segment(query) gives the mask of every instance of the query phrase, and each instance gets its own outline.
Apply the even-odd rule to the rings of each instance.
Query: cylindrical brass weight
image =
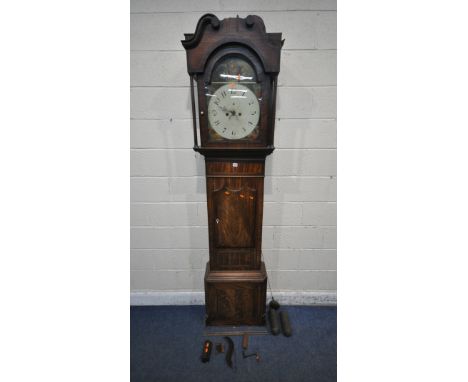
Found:
[[[247,350],[248,346],[248,334],[246,333],[244,333],[242,341],[242,348],[245,350]]]

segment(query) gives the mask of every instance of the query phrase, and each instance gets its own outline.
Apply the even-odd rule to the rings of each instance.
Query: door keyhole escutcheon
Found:
[[[217,219],[215,220],[218,225],[220,220],[219,218],[215,218]]]

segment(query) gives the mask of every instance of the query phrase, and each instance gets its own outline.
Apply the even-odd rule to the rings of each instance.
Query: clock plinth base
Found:
[[[217,271],[211,270],[209,261],[206,266],[205,283],[206,325],[218,326],[227,325],[239,326],[242,325],[265,325],[266,297],[266,291],[267,275],[263,261],[259,270],[227,271]]]

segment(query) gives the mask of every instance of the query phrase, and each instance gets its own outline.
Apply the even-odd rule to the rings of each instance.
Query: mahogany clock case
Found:
[[[263,20],[257,16],[219,20],[216,16],[208,14],[201,17],[193,34],[186,34],[182,43],[187,53],[187,67],[190,77],[194,131],[194,149],[205,156],[209,241],[209,261],[206,266],[205,281],[206,325],[265,325],[267,273],[261,255],[265,159],[273,150],[277,76],[279,71],[280,51],[283,43],[280,33],[266,33]],[[225,112],[227,116],[219,123],[231,124],[232,135],[223,136],[222,132],[212,125],[208,114],[211,98],[218,96],[220,87],[226,86],[249,91],[258,98],[259,108],[244,109],[254,114],[258,109],[260,115],[251,118],[258,126],[235,139],[235,123],[242,124],[246,117],[241,115],[240,109],[219,105],[214,114]],[[223,74],[227,82],[221,82],[215,75],[224,67],[237,68]],[[200,146],[198,145],[197,122],[200,133]],[[235,101],[231,93],[232,106]],[[246,77],[249,82],[242,82]]]

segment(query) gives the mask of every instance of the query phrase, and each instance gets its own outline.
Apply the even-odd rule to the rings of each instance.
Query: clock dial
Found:
[[[241,139],[247,136],[254,130],[258,123],[260,110],[259,103],[254,93],[247,87],[238,83],[233,82],[222,86],[216,90],[209,100],[208,109],[208,119],[211,126],[218,134],[224,138],[233,140],[237,139]]]
[[[242,83],[255,83],[257,79],[253,67],[246,61],[237,57],[227,57],[219,62],[213,72],[211,80],[215,82],[219,82],[236,81]]]

